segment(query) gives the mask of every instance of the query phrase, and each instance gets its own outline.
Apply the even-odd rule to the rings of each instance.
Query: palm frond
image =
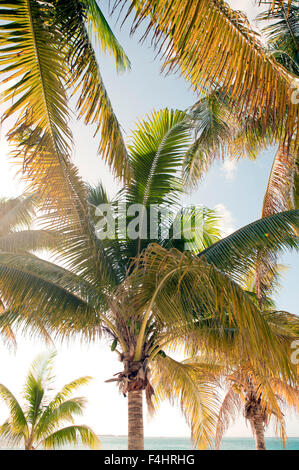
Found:
[[[80,0],[58,2],[55,8],[55,17],[62,31],[69,75],[68,87],[72,90],[72,95],[77,96],[77,109],[79,118],[83,118],[86,124],[96,124],[95,134],[101,133],[99,152],[113,170],[118,177],[129,178],[129,163],[120,125],[116,117],[102,79],[99,67],[93,47],[90,41],[86,27],[86,19],[96,32],[98,40],[100,37],[100,44],[116,54],[117,63],[124,66],[125,55],[112,34],[105,19],[95,1],[87,0],[81,1]]]
[[[57,247],[57,243],[59,242],[57,234],[49,231],[43,230],[26,230],[22,231],[12,232],[6,235],[0,236],[0,250],[13,253],[31,251],[50,250]]]
[[[185,121],[186,115],[184,112],[177,110],[168,110],[167,108],[159,111],[153,111],[149,117],[148,115],[146,120],[138,121],[137,130],[133,131],[132,140],[129,146],[130,158],[133,174],[133,180],[128,189],[126,198],[129,203],[139,203],[146,206],[150,204],[160,204],[174,201],[176,192],[182,190],[181,183],[178,172],[180,166],[186,151],[191,142],[191,137],[189,127]]]
[[[24,388],[24,397],[28,407],[27,414],[28,420],[32,427],[34,428],[40,416],[42,415],[45,396],[48,390],[47,389],[50,385],[52,380],[53,366],[53,361],[57,353],[53,352],[50,354],[40,354],[32,363],[25,381]]]
[[[21,430],[19,431],[15,429],[12,421],[10,420],[5,421],[0,427],[0,436],[3,442],[5,442],[8,446],[12,448],[17,447],[26,439],[27,434]]]
[[[275,157],[270,174],[263,202],[262,213],[262,218],[290,209],[297,209],[295,200],[296,188],[296,177],[297,167],[295,158],[284,146],[280,146]],[[277,268],[277,258],[276,253],[272,253],[267,250],[260,250],[257,257],[256,276],[256,290],[258,294],[259,301],[262,301],[272,285],[271,279],[273,278],[273,274]]]
[[[155,386],[155,393],[154,400],[158,402],[167,398],[172,403],[179,403],[182,411],[187,421],[191,428],[192,435],[192,439],[196,447],[203,449],[212,446],[216,427],[217,419],[218,399],[213,386],[209,381],[205,370],[203,374],[199,364],[185,363],[178,362],[168,357],[162,358],[158,358],[154,363],[154,377],[153,382]]]
[[[25,437],[28,432],[28,427],[26,418],[22,409],[20,405],[17,400],[7,387],[0,383],[0,396],[7,406],[8,406],[11,418],[10,421],[10,427],[14,433],[21,434]],[[3,432],[6,432],[8,426],[4,426]]]
[[[239,344],[246,356],[257,360],[256,365],[257,369],[261,366],[259,358],[263,357],[267,364],[272,363],[274,368],[278,368],[282,373],[294,380],[294,372],[290,367],[287,349],[273,334],[257,306],[243,289],[213,265],[208,263],[202,258],[187,252],[181,253],[174,249],[166,250],[156,244],[152,244],[141,256],[126,283],[127,295],[127,302],[133,302],[136,313],[140,315],[142,323],[135,352],[135,360],[139,360],[143,345],[145,329],[150,316],[153,315],[158,324],[164,325],[165,328],[175,328],[177,324],[187,334],[195,330],[197,321],[217,317],[223,328],[237,328],[241,337]],[[134,293],[134,297],[130,298],[130,289]]]
[[[101,444],[99,439],[95,433],[87,426],[82,425],[80,426],[71,426],[60,429],[44,439],[41,443],[41,446],[45,449],[55,449],[60,448],[66,445],[77,445],[80,443],[93,449],[99,449]]]
[[[295,210],[291,210],[272,215],[258,220],[242,228],[211,246],[199,254],[200,257],[205,257],[208,262],[211,263],[219,269],[231,274],[234,278],[239,280],[246,276],[250,269],[255,266],[259,250],[267,250],[268,253],[276,253],[282,249],[298,249],[298,239],[296,232],[299,221],[299,211]]]
[[[258,15],[257,20],[263,21],[267,21],[268,24],[261,30],[266,37],[270,53],[275,57],[275,59],[289,71],[298,76],[299,74],[299,59],[298,55],[299,45],[299,32],[298,28],[299,8],[296,1],[291,0],[287,2],[283,1],[282,0],[280,8],[269,8],[264,12]]]
[[[23,228],[28,228],[31,224],[35,213],[37,198],[35,194],[33,195],[23,195],[17,198],[3,199],[0,200],[0,212],[1,228],[0,235],[6,234],[10,231]]]
[[[49,405],[49,408],[54,408],[58,406],[64,402],[64,400],[70,399],[71,395],[75,391],[80,387],[84,386],[90,382],[91,378],[90,376],[84,376],[72,381],[69,383],[63,386],[63,387],[56,395]]]
[[[1,63],[1,72],[5,74],[9,86],[2,96],[2,103],[7,105],[2,119],[14,117],[15,123],[9,134],[9,140],[19,146],[13,155],[22,161],[22,166],[26,176],[26,181],[31,184],[32,192],[39,192],[47,201],[48,197],[57,204],[60,198],[64,196],[69,185],[65,173],[65,166],[68,161],[72,138],[68,123],[68,112],[67,99],[63,84],[66,72],[64,56],[59,45],[60,36],[56,28],[48,28],[49,24],[53,25],[53,19],[54,10],[50,8],[45,8],[43,3],[36,0],[19,0],[13,4],[3,5],[0,11],[1,24],[0,31]]]
[[[122,71],[130,69],[130,62],[123,49],[116,38],[108,23],[98,5],[97,0],[82,0],[86,8],[86,14],[90,29],[94,35],[96,44],[99,44],[100,48],[104,53],[108,52],[108,53],[113,55],[117,69],[117,70]]]
[[[169,238],[163,241],[163,246],[176,248],[182,251],[189,250],[197,254],[217,242],[221,237],[219,225],[220,218],[215,210],[211,210],[205,207],[200,206],[198,207],[191,207],[183,208],[175,217],[169,229]],[[179,227],[179,233],[176,232]]]
[[[297,171],[295,160],[284,147],[280,146],[275,157],[270,174],[264,199],[262,213],[262,217],[265,217],[274,213],[285,211],[291,209],[297,209],[294,203],[294,196],[295,188],[294,188],[296,169]]]
[[[68,329],[68,334],[75,334],[76,330],[88,335],[93,331],[92,336],[100,334],[101,328],[101,321],[96,312],[87,301],[86,297],[80,295],[80,286],[84,286],[78,278],[65,270],[35,257],[0,252],[0,288],[1,296],[10,311],[6,320],[16,324],[25,320],[30,328],[34,326],[35,319],[39,330],[38,322],[42,321],[44,327],[49,333],[54,332],[65,335]]]
[[[195,130],[195,140],[186,153],[184,164],[184,177],[185,183],[189,186],[194,187],[216,159],[222,159],[229,154],[230,157],[239,155],[242,151],[241,147],[236,148],[234,144],[237,132],[240,125],[237,119],[232,113],[227,104],[222,100],[218,93],[214,92],[203,98],[192,107],[187,118],[190,126]]]
[[[86,401],[83,397],[77,397],[65,401],[55,407],[48,405],[42,414],[39,420],[35,429],[36,435],[36,439],[39,440],[56,431],[59,426],[63,423],[69,423],[74,424],[74,415],[82,416],[84,407]]]
[[[231,387],[227,392],[221,404],[218,415],[218,419],[217,424],[215,436],[215,448],[218,450],[220,447],[223,436],[229,427],[234,421],[237,417],[239,413],[241,408],[242,402],[239,395]]]
[[[6,321],[2,318],[6,316],[6,311],[2,301],[0,299],[0,318],[1,316],[0,322],[1,326],[0,327],[0,332],[5,341],[8,343],[8,346],[13,346],[13,348],[15,348],[17,343],[16,342],[16,338],[14,333],[11,327],[12,326],[8,324],[4,324],[5,322]]]
[[[279,136],[283,133],[282,141],[291,143],[292,137],[296,148],[298,144],[299,107],[292,101],[293,87],[293,77],[267,54],[244,14],[233,10],[222,0],[198,0],[191,2],[184,0],[179,3],[175,0],[140,0],[122,1],[116,0],[115,6],[128,4],[126,18],[133,12],[132,33],[144,22],[148,22],[143,38],[151,35],[152,40],[164,62],[164,67],[168,72],[179,71],[190,83],[193,90],[198,94],[209,84],[215,89],[220,89],[225,96],[229,93],[231,106],[236,109],[238,116],[244,115],[263,118],[264,130],[268,122],[272,124],[273,133]]]

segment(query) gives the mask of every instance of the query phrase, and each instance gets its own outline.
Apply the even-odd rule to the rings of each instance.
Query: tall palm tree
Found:
[[[214,348],[215,342],[225,348],[225,335],[218,340],[214,333],[219,328],[227,329],[230,322],[235,321],[241,331],[240,353],[252,357],[261,356],[284,376],[296,380],[287,360],[287,347],[274,338],[258,307],[239,284],[246,273],[256,264],[256,253],[261,248],[274,252],[283,248],[295,248],[299,244],[293,228],[298,226],[298,211],[289,211],[256,221],[223,239],[219,239],[219,232],[213,227],[215,215],[207,210],[199,209],[199,229],[195,226],[195,233],[187,233],[180,240],[176,236],[177,221],[193,219],[193,209],[179,210],[179,196],[183,194],[184,184],[179,170],[192,141],[184,112],[165,110],[156,112],[140,123],[134,132],[128,151],[132,172],[131,183],[123,188],[111,204],[117,231],[113,239],[100,236],[105,229],[102,223],[104,214],[95,209],[102,203],[109,203],[109,199],[102,187],[86,189],[73,171],[69,171],[75,197],[72,203],[82,220],[63,218],[54,211],[42,217],[43,224],[59,234],[58,259],[60,265],[48,262],[30,254],[0,252],[0,291],[7,311],[1,316],[1,325],[22,325],[35,329],[40,322],[50,334],[64,337],[79,334],[93,342],[105,334],[111,341],[111,349],[117,353],[124,369],[112,379],[128,397],[129,429],[129,449],[143,449],[143,427],[142,396],[145,391],[150,408],[153,391],[150,378],[150,369],[164,370],[163,375],[171,374],[176,385],[172,390],[171,399],[181,399],[196,445],[203,447],[211,444],[216,424],[217,401],[208,376],[196,376],[197,366],[186,366],[166,356],[164,349],[183,345],[191,355],[203,344],[208,348]],[[129,205],[140,202],[146,210],[154,205],[171,203],[173,210],[163,217],[158,218],[158,231],[153,234],[148,230],[148,211],[142,212],[137,238],[129,238],[121,229],[122,212],[116,212],[121,203]],[[128,217],[127,224],[134,222],[134,214]]]
[[[73,397],[73,392],[90,381],[91,377],[82,377],[67,384],[52,398],[48,395],[53,386],[53,364],[54,355],[39,356],[32,364],[24,384],[23,398],[25,403],[23,407],[8,388],[0,383],[0,396],[8,406],[11,415],[0,427],[0,436],[11,446],[24,444],[25,450],[34,450],[40,447],[44,449],[54,449],[60,446],[69,444],[73,445],[81,442],[93,449],[99,448],[100,442],[95,433],[87,425],[74,425],[74,416],[82,415],[85,403],[85,399],[81,397]],[[60,426],[72,423],[64,428]]]
[[[2,120],[8,120],[10,128],[7,138],[15,145],[14,155],[21,163],[23,173],[32,190],[41,194],[45,200],[45,208],[49,202],[54,207],[61,207],[62,201],[67,202],[73,193],[67,172],[67,162],[71,162],[72,134],[69,126],[70,108],[69,100],[72,96],[76,101],[77,114],[87,124],[94,124],[96,133],[101,133],[99,151],[117,176],[125,176],[128,172],[128,163],[126,150],[118,121],[114,113],[102,79],[95,52],[97,48],[113,56],[118,70],[127,70],[131,64],[110,28],[104,16],[95,0],[19,0],[15,2],[1,2],[0,13],[0,58],[2,83],[7,83],[7,89],[1,94]]]

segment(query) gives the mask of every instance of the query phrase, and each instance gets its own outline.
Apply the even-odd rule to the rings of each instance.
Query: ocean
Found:
[[[156,437],[147,437],[145,440],[145,450],[193,450],[191,442],[188,438],[178,438]],[[255,450],[255,442],[253,438],[230,438],[228,437],[223,439],[221,450]],[[127,438],[122,436],[100,436],[103,450],[127,450]],[[266,446],[268,450],[283,450],[283,446],[279,438],[266,438]],[[289,438],[286,448],[288,450],[299,450],[299,437],[294,438]]]
[[[191,442],[188,438],[178,437],[179,438],[155,437],[147,437],[145,440],[145,450],[193,450]],[[221,450],[255,450],[255,442],[253,438],[242,438],[233,437],[229,438],[223,438]],[[99,436],[101,441],[103,450],[127,450],[127,437],[123,436],[109,436]],[[266,444],[267,450],[283,450],[283,447],[279,438],[266,438]],[[294,438],[289,438],[286,450],[299,450],[299,437]],[[0,450],[7,450],[8,448],[2,443],[0,443]],[[81,445],[77,449],[83,448]]]

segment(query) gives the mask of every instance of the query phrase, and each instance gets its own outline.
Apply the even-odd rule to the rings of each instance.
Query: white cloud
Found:
[[[222,165],[221,170],[224,174],[226,180],[232,181],[235,177],[237,170],[237,163],[235,160],[227,159],[226,159]]]
[[[217,212],[220,217],[220,221],[219,225],[222,232],[224,236],[230,235],[232,233],[236,230],[234,224],[234,219],[231,213],[223,203],[218,203],[214,208]]]

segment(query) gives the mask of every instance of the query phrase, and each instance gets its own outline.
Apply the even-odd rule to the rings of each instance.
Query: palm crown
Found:
[[[73,392],[90,381],[90,377],[82,377],[65,385],[54,397],[50,398],[49,393],[53,385],[53,364],[54,354],[45,356],[39,356],[33,363],[30,369],[24,385],[23,396],[25,404],[23,408],[12,393],[4,385],[0,383],[0,396],[5,402],[9,408],[10,416],[0,428],[0,436],[9,444],[13,446],[24,444],[26,450],[32,450],[41,447],[45,449],[52,449],[68,444],[76,444],[81,443],[92,448],[98,448],[100,443],[98,438],[88,426],[74,424],[74,415],[81,416],[86,402],[83,397],[72,397]],[[66,427],[61,426],[71,423]]]

